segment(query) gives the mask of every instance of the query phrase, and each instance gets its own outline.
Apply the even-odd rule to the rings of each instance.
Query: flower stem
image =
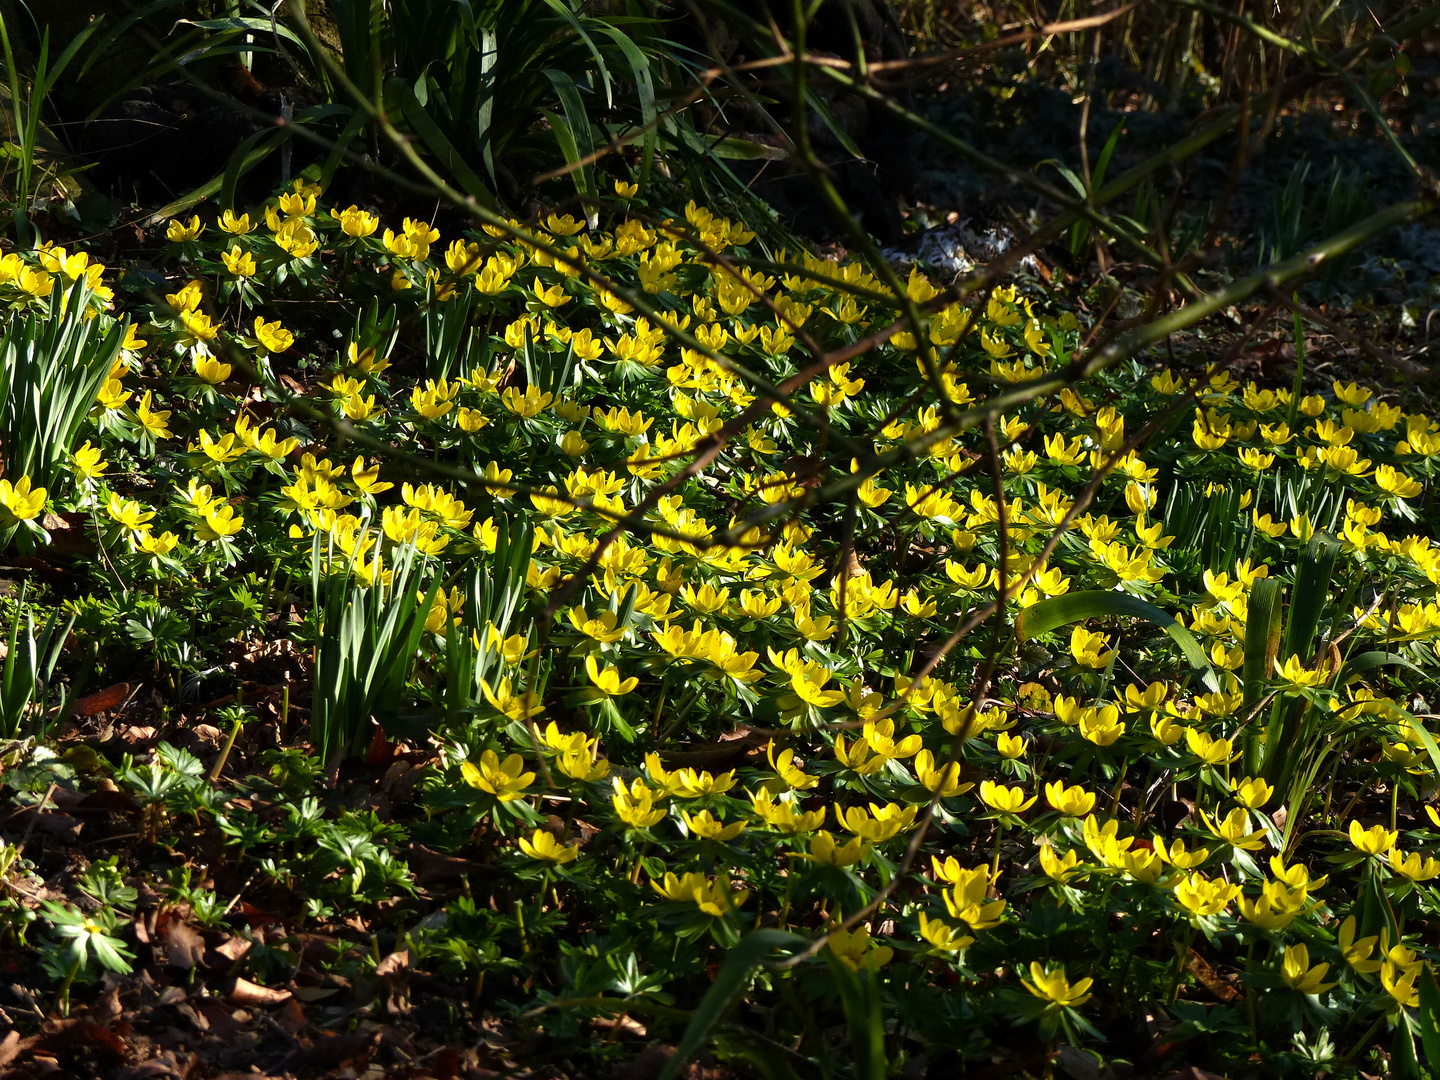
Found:
[[[1165,999],[1168,1004],[1177,1001],[1186,960],[1198,933],[1198,927],[1192,926],[1190,932],[1183,947],[1178,947],[1175,969],[1170,988]]]

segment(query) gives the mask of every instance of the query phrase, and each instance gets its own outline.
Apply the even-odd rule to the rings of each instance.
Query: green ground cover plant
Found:
[[[1121,360],[1070,386],[1088,330],[1038,282],[996,286],[962,304],[915,269],[897,292],[862,265],[769,248],[735,220],[693,203],[667,211],[619,179],[593,224],[559,211],[456,233],[334,204],[304,177],[259,207],[170,222],[160,281],[135,282],[53,243],[0,258],[13,347],[64,339],[107,359],[82,418],[43,442],[57,469],[19,473],[33,425],[8,437],[0,499],[7,535],[41,553],[62,527],[94,546],[82,595],[18,598],[7,666],[5,784],[21,806],[104,784],[124,801],[136,846],[87,867],[69,898],[0,900],[6,940],[50,975],[57,1001],[133,965],[139,888],[172,919],[250,943],[230,970],[258,1003],[331,972],[396,990],[399,970],[438,973],[545,1056],[559,1046],[586,1071],[624,1059],[623,1023],[678,1042],[667,1077],[703,1050],[762,1075],[884,1075],[911,1062],[978,1067],[1028,1040],[1287,1075],[1345,1074],[1381,1054],[1400,1075],[1436,1058],[1440,999],[1430,967],[1440,865],[1431,705],[1440,619],[1431,493],[1440,428],[1429,414],[1353,381],[1305,393],[1241,382],[1216,362]],[[58,713],[10,694],[11,662],[49,671],[66,635],[76,680],[142,669],[167,713],[216,673],[215,652],[293,655],[275,725],[282,745],[244,747],[261,713],[240,694],[215,720],[226,740],[212,767],[170,742],[114,762],[38,740]],[[361,919],[371,944],[320,959],[255,920],[275,908],[293,925]],[[384,814],[347,796],[398,752],[413,765],[407,809]],[[417,850],[464,860],[463,880],[447,891],[416,881]],[[24,852],[6,846],[6,881],[26,882]],[[1143,1014],[1156,1018],[1164,1048],[1132,1033]]]
[[[1050,24],[1017,5],[654,5],[551,0],[189,4],[156,0],[60,33],[4,22],[14,238],[0,257],[0,1068],[21,1077],[313,1076],[726,1078],[1435,1076],[1440,1064],[1440,990],[1434,972],[1440,844],[1436,685],[1440,574],[1434,490],[1440,423],[1429,388],[1376,376],[1386,367],[1434,378],[1386,343],[1428,340],[1425,220],[1437,207],[1424,40],[1440,9],[1337,4],[1250,16],[1198,1],[1061,7]],[[194,144],[193,180],[175,186],[124,146],[111,176],[160,181],[160,210],[84,194],[85,164],[47,156],[85,110],[177,124],[167,145]],[[919,145],[933,191],[1009,189],[979,213],[1023,231],[983,255],[950,202],[885,209]],[[1314,148],[1299,122],[1336,111],[1374,145]],[[153,58],[80,93],[118,44],[148,33]],[[813,247],[785,227],[824,216],[849,249]],[[1251,162],[1279,128],[1290,156],[1259,181]],[[1417,294],[1374,309],[1364,290],[1378,281]],[[865,227],[898,235],[947,222],[882,253]]]

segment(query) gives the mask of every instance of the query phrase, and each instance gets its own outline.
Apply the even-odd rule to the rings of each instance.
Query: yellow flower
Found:
[[[194,215],[187,225],[179,219],[173,219],[168,223],[166,235],[168,240],[172,242],[184,242],[196,240],[204,231],[204,227],[198,215]]]
[[[1354,915],[1349,915],[1342,921],[1337,937],[1337,943],[1347,964],[1357,972],[1368,974],[1378,971],[1382,965],[1382,961],[1369,959],[1379,940],[1378,936],[1371,936],[1355,940],[1357,922]]]
[[[557,215],[552,211],[547,216],[544,227],[555,236],[572,236],[582,231],[585,227],[585,222],[582,218],[578,220],[569,214]]]
[[[713,817],[710,810],[706,809],[693,816],[682,809],[681,816],[690,832],[703,839],[719,841],[730,841],[746,828],[746,822],[739,821],[724,825]]]
[[[1109,746],[1116,742],[1125,732],[1125,725],[1119,718],[1119,709],[1113,705],[1107,705],[1099,709],[1086,709],[1080,718],[1079,726],[1082,737],[1099,746]]]
[[[1028,741],[1020,737],[1002,732],[997,736],[997,751],[1001,757],[1013,760],[1023,756],[1028,748]]]
[[[135,532],[149,527],[145,524],[154,517],[154,511],[147,511],[139,501],[120,498],[117,494],[111,493],[105,510],[110,518],[125,528]]]
[[[236,534],[243,527],[244,518],[236,513],[233,507],[216,503],[204,508],[202,520],[194,526],[196,538],[204,542],[213,542]]]
[[[1218,766],[1235,760],[1239,755],[1233,751],[1231,739],[1215,738],[1195,728],[1186,728],[1185,733],[1186,741],[1193,755],[1206,765]]]
[[[256,316],[254,323],[254,335],[262,350],[269,353],[282,353],[291,348],[294,343],[294,337],[290,332],[284,329],[279,320],[267,322],[260,316]]]
[[[887,804],[882,807],[871,802],[869,813],[861,807],[836,808],[836,818],[846,830],[871,843],[883,843],[893,838],[900,832],[913,825],[917,810],[914,806],[902,808],[895,804]]]
[[[523,418],[533,418],[550,406],[555,396],[551,393],[542,391],[534,385],[529,385],[523,392],[514,386],[508,387],[503,391],[501,397],[502,403],[507,410]]]
[[[237,217],[232,210],[225,210],[222,214],[218,224],[221,230],[232,235],[245,235],[253,231],[256,227],[251,221],[248,214],[242,214]]]
[[[1265,835],[1263,831],[1249,832],[1250,820],[1247,810],[1236,807],[1218,824],[1201,810],[1201,818],[1214,835],[1232,846],[1246,851],[1261,850],[1265,845]]]
[[[1254,472],[1263,472],[1271,468],[1275,460],[1275,455],[1264,452],[1254,448],[1242,448],[1239,452],[1239,458],[1244,466]]]
[[[27,475],[13,484],[7,479],[0,479],[0,507],[9,517],[19,521],[32,520],[40,514],[44,507],[48,493],[46,488],[32,488],[30,479]]]
[[[794,762],[795,753],[793,749],[785,749],[776,757],[774,750],[774,742],[772,738],[767,747],[767,757],[777,776],[790,787],[797,790],[809,790],[818,785],[819,779],[806,774]]]
[[[1274,794],[1274,788],[1262,779],[1246,777],[1237,782],[1234,787],[1234,797],[1239,804],[1248,809],[1257,810],[1264,806]]]
[[[618,625],[618,613],[609,610],[603,611],[595,618],[591,618],[582,607],[577,606],[569,609],[568,616],[573,626],[583,634],[599,642],[608,644],[620,641],[626,635],[626,627]]]
[[[1063,883],[1075,875],[1078,864],[1078,853],[1074,850],[1068,851],[1063,858],[1056,855],[1054,848],[1051,844],[1045,843],[1041,845],[1039,858],[1042,870],[1053,880]]]
[[[1398,832],[1389,830],[1378,824],[1364,830],[1357,820],[1351,820],[1348,831],[1349,838],[1355,849],[1368,856],[1376,856],[1384,854],[1394,848],[1398,839]]]
[[[797,810],[796,804],[788,802],[775,802],[768,789],[762,788],[760,792],[751,796],[752,809],[769,826],[786,835],[794,835],[813,832],[824,823],[825,809],[808,812]]]
[[[846,699],[843,691],[822,689],[831,677],[831,673],[819,665],[807,665],[806,667],[798,668],[791,674],[790,685],[797,697],[807,704],[820,708],[830,708]]]
[[[1336,982],[1322,982],[1330,967],[1329,963],[1322,963],[1310,968],[1308,949],[1303,943],[1286,948],[1281,973],[1282,979],[1290,988],[1308,995],[1314,995],[1323,993],[1334,987]]]
[[[1095,634],[1078,624],[1070,633],[1070,656],[1076,658],[1076,663],[1088,668],[1103,668],[1116,653],[1105,647],[1111,643],[1105,634]]]
[[[869,742],[863,739],[858,739],[852,744],[847,744],[843,735],[837,735],[834,747],[835,757],[843,766],[861,775],[872,775],[884,767],[888,759],[882,754],[876,753]]]
[[[1222,913],[1241,891],[1240,886],[1228,884],[1223,881],[1206,879],[1202,874],[1194,872],[1175,887],[1176,900],[1194,916],[1213,916]]]
[[[1299,656],[1292,656],[1277,668],[1277,677],[1288,686],[1299,688],[1314,687],[1324,684],[1328,677],[1324,670],[1308,670]]]
[[[1421,970],[1419,966],[1405,972],[1387,959],[1381,967],[1381,982],[1387,994],[1401,1007],[1416,1007],[1419,1003],[1419,991],[1414,987]]]
[[[919,916],[919,930],[921,938],[934,948],[943,952],[952,952],[962,950],[975,942],[974,938],[940,920],[929,919],[922,911]]]
[[[341,212],[331,211],[339,221],[342,232],[347,236],[358,239],[372,235],[379,226],[378,216],[352,205]]]
[[[962,868],[952,856],[942,864],[937,858],[931,857],[937,876],[952,883],[952,887],[941,894],[950,915],[963,921],[974,931],[991,928],[998,925],[1007,905],[1004,900],[987,900],[993,880],[987,867]]]
[[[1412,498],[1423,492],[1423,485],[1404,473],[1388,465],[1381,465],[1376,469],[1374,477],[1376,484],[1389,495],[1404,499]]]
[[[481,680],[480,687],[483,695],[491,706],[512,720],[524,720],[543,712],[544,708],[533,691],[527,691],[518,694],[514,692],[511,679],[506,677],[501,679],[499,689],[492,689],[487,681]],[[518,755],[510,756],[518,761]],[[506,758],[507,765],[512,758]]]
[[[232,370],[232,365],[220,362],[209,354],[197,354],[192,361],[192,365],[198,377],[208,384],[215,385],[222,383],[230,377]]]
[[[993,810],[1004,813],[1017,814],[1024,812],[1037,801],[1038,796],[1032,796],[1027,799],[1024,790],[1019,787],[1006,787],[987,780],[981,783],[979,788],[981,800]]]
[[[618,815],[627,826],[637,829],[647,828],[664,819],[666,812],[653,806],[658,794],[646,786],[643,780],[636,778],[628,789],[620,779],[616,777],[612,780],[616,793],[612,798],[612,805]]]
[[[257,271],[257,265],[252,255],[237,245],[233,245],[229,250],[221,253],[221,259],[227,271],[233,276],[242,278],[254,276]]]
[[[146,531],[132,534],[131,539],[141,551],[153,557],[168,555],[178,543],[178,537],[174,533],[167,531],[156,537],[147,529]]]
[[[227,463],[241,457],[246,451],[245,445],[239,441],[234,433],[228,433],[217,441],[206,431],[202,429],[199,433],[199,449],[210,459],[219,463]],[[196,446],[192,445],[189,449],[194,450]]]
[[[530,839],[521,836],[517,842],[521,850],[532,859],[563,864],[573,861],[579,854],[579,843],[563,845],[549,832],[537,828]]]
[[[1096,802],[1096,796],[1086,791],[1078,785],[1066,787],[1062,781],[1057,780],[1046,784],[1044,789],[1047,801],[1061,815],[1069,817],[1083,817],[1092,811]]]
[[[1188,870],[1200,866],[1207,859],[1210,852],[1208,848],[1200,848],[1187,852],[1183,840],[1177,838],[1168,847],[1162,838],[1155,836],[1153,840],[1154,851],[1161,860],[1180,870]]]
[[[482,754],[478,765],[469,761],[463,762],[461,767],[463,779],[472,787],[496,796],[501,802],[514,800],[523,796],[525,790],[535,778],[534,772],[524,772],[524,759],[517,753],[511,753],[502,763],[495,751],[486,749]]]
[[[663,883],[650,882],[652,888],[663,897],[672,901],[695,903],[702,913],[716,917],[720,917],[744,904],[749,894],[747,890],[731,891],[728,879],[723,877],[712,880],[697,872],[688,872],[679,877],[668,871],[664,874]]]
[[[588,677],[602,695],[606,697],[622,696],[632,691],[638,684],[638,677],[622,678],[617,668],[611,666],[600,670],[595,654],[587,657],[585,665]]]
[[[16,283],[21,290],[28,295],[38,298],[49,296],[53,289],[54,279],[49,273],[26,266],[20,273]]]
[[[351,467],[351,473],[352,481],[359,490],[371,494],[379,494],[394,487],[393,483],[379,480],[380,463],[378,460],[372,465],[367,468],[363,456],[357,456]]]
[[[1186,729],[1171,717],[1157,714],[1152,717],[1150,724],[1152,736],[1163,746],[1173,746],[1180,740]]]
[[[924,787],[934,794],[938,794],[943,798],[950,798],[967,791],[974,786],[973,783],[962,783],[960,779],[960,766],[958,762],[950,762],[940,769],[935,768],[934,754],[927,749],[919,751],[915,761],[916,775]]]
[[[537,299],[544,306],[552,308],[562,306],[574,299],[566,294],[563,284],[557,284],[547,288],[537,276],[532,287]]]
[[[1263,888],[1260,896],[1253,901],[1244,897],[1239,898],[1239,906],[1242,914],[1246,919],[1264,930],[1272,932],[1280,930],[1289,925],[1304,906],[1306,899],[1305,889],[1290,889],[1282,882],[1267,882]]]
[[[815,619],[806,611],[797,609],[794,616],[794,623],[796,628],[806,639],[819,642],[827,640],[834,635],[836,629],[832,616],[826,615]]]
[[[1063,967],[1058,967],[1048,971],[1038,960],[1030,964],[1030,980],[1021,979],[1022,984],[1028,992],[1047,1003],[1049,1007],[1074,1008],[1084,1004],[1093,996],[1088,990],[1093,984],[1093,978],[1083,978],[1071,984]]]
[[[82,446],[74,451],[73,460],[75,469],[88,478],[95,479],[102,477],[109,463],[102,459],[102,449],[94,446],[87,440]]]
[[[864,857],[868,849],[868,843],[863,836],[856,836],[840,846],[836,844],[833,836],[828,831],[819,830],[812,839],[809,854],[802,857],[812,861],[839,868],[852,865]]]
[[[105,381],[98,396],[98,402],[108,411],[114,411],[120,409],[131,398],[131,393],[124,389],[122,382],[117,378],[110,378]]]
[[[655,782],[662,785],[670,793],[678,797],[691,799],[723,794],[735,786],[736,781],[733,769],[714,776],[707,771],[685,768],[678,769],[671,773],[663,769],[658,753],[650,752],[645,759],[646,770]]]
[[[877,946],[871,941],[869,928],[863,925],[850,932],[839,929],[832,931],[827,939],[827,947],[850,971],[867,970],[877,970],[885,965],[893,958],[894,950],[888,946]]]
[[[1389,864],[1395,872],[1413,882],[1421,882],[1430,880],[1440,875],[1440,861],[1430,857],[1422,858],[1420,854],[1412,852],[1408,855],[1402,855],[1398,848],[1392,847],[1389,852]]]

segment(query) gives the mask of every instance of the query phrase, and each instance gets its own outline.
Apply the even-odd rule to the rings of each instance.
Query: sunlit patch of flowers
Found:
[[[1332,1009],[1403,1020],[1429,957],[1421,923],[1438,914],[1440,818],[1420,799],[1433,792],[1436,745],[1399,670],[1435,671],[1440,557],[1427,522],[1440,425],[1349,383],[1301,399],[1233,379],[1125,367],[995,416],[1001,494],[984,464],[985,433],[948,416],[1062,368],[1081,343],[1078,320],[1006,285],[977,306],[935,306],[940,288],[916,269],[902,285],[930,318],[843,363],[815,365],[807,342],[834,351],[888,324],[897,309],[884,281],[857,265],[780,252],[784,272],[744,266],[763,252],[742,225],[692,203],[673,219],[632,208],[593,227],[570,215],[449,235],[432,223],[331,206],[303,181],[250,213],[170,223],[172,293],[141,309],[62,485],[0,479],[0,517],[28,523],[50,507],[93,517],[116,570],[179,602],[189,583],[241,572],[350,575],[359,590],[385,580],[406,552],[456,585],[430,608],[412,690],[431,711],[441,752],[424,791],[432,844],[495,846],[534,907],[562,905],[529,931],[532,950],[594,925],[659,972],[767,925],[826,935],[835,962],[895,985],[943,987],[955,1010],[1092,1038],[1088,1015],[1183,997],[1192,946],[1235,975],[1237,1025],[1314,1032]],[[1078,615],[1026,645],[986,630],[914,677],[946,634],[1006,587],[1010,614],[1098,592],[1147,602],[1174,616],[1202,657],[1189,661],[1153,623]],[[104,269],[43,249],[0,259],[0,287],[17,310],[59,303],[49,277],[82,274],[100,291]],[[521,608],[495,627],[464,578],[517,535],[531,538]],[[1288,607],[1273,643],[1249,619],[1278,584]],[[1302,587],[1328,596],[1308,627],[1293,630]],[[458,706],[447,672],[477,670],[486,672]],[[345,316],[278,302],[325,291]],[[1083,513],[1072,512],[1092,469],[1112,469]],[[848,925],[904,867],[904,880],[862,923]],[[403,461],[340,435],[347,429],[412,455]],[[996,678],[976,683],[989,644],[1000,648]],[[786,404],[764,395],[807,369]],[[567,589],[543,635],[534,618]]]

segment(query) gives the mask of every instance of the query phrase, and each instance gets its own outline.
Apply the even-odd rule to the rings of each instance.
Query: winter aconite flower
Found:
[[[31,520],[39,516],[47,500],[48,493],[46,488],[32,488],[30,478],[26,476],[13,483],[7,479],[0,479],[0,510],[11,519],[21,521]]]
[[[702,839],[720,841],[731,841],[746,828],[745,822],[739,821],[726,825],[715,819],[707,808],[694,815],[682,809],[681,817],[692,834]]]
[[[596,656],[592,654],[586,658],[585,667],[587,675],[594,687],[597,695],[605,697],[617,697],[630,693],[640,683],[637,677],[622,678],[618,668],[612,667],[600,668]]]
[[[953,952],[965,949],[975,941],[974,937],[938,919],[931,919],[922,911],[919,916],[919,931],[921,938],[934,948],[942,952]]]
[[[1070,649],[1073,658],[1083,666],[1100,669],[1108,665],[1113,655],[1113,650],[1107,649],[1108,639],[1106,635],[1089,631],[1080,625],[1076,625],[1072,631]]]
[[[1367,856],[1375,856],[1382,855],[1389,851],[1397,844],[1398,832],[1386,829],[1381,825],[1374,825],[1367,829],[1363,828],[1357,820],[1352,820],[1349,825],[1348,834],[1351,843],[1356,850]]]
[[[1065,1008],[1075,1008],[1087,1002],[1092,996],[1089,990],[1094,980],[1088,977],[1080,979],[1071,984],[1063,967],[1048,969],[1038,961],[1033,961],[1030,966],[1030,980],[1021,979],[1025,990],[1050,1005]]]
[[[1047,802],[1063,816],[1074,817],[1082,817],[1090,813],[1096,802],[1096,796],[1092,793],[1087,792],[1079,786],[1066,787],[1063,782],[1057,780],[1045,785],[1044,789]]]
[[[535,778],[535,772],[524,772],[524,759],[517,753],[510,754],[502,762],[495,751],[486,749],[482,754],[478,765],[468,761],[461,763],[462,776],[467,784],[484,792],[494,795],[502,802],[520,798]]]
[[[578,857],[580,844],[576,843],[563,845],[549,832],[543,829],[536,829],[530,839],[519,837],[518,845],[524,854],[535,860],[564,864],[572,861]]]
[[[851,971],[876,970],[888,964],[895,954],[891,947],[873,944],[868,926],[862,925],[851,931],[837,929],[831,932],[827,939],[827,945],[833,955]]]
[[[201,354],[196,356],[192,362],[195,373],[203,381],[212,385],[217,385],[229,379],[232,371],[232,365],[221,362],[207,354]]]
[[[731,890],[729,879],[723,876],[712,879],[701,873],[689,872],[679,876],[667,870],[661,882],[650,881],[651,887],[664,898],[672,901],[694,903],[702,913],[715,917],[720,917],[742,906],[748,898],[749,892],[743,889]]]
[[[170,221],[167,226],[166,237],[170,242],[187,242],[196,240],[204,232],[205,227],[201,222],[199,216],[195,214],[188,224],[177,218]]]
[[[981,783],[979,788],[981,800],[991,809],[1005,814],[1018,814],[1024,812],[1037,801],[1038,796],[1027,797],[1023,789],[1019,787],[1008,787],[986,780]]]
[[[1431,857],[1422,858],[1421,854],[1413,852],[1403,856],[1397,847],[1391,847],[1389,851],[1389,865],[1396,873],[1413,882],[1421,882],[1428,881],[1440,875],[1440,862]]]
[[[1420,997],[1416,984],[1421,970],[1418,966],[1407,971],[1388,960],[1381,965],[1380,973],[1382,986],[1394,1003],[1394,1007],[1414,1007],[1418,1005]]]
[[[255,339],[262,351],[269,353],[283,353],[290,349],[294,343],[294,336],[280,324],[279,320],[266,322],[261,316],[256,316],[253,323]]]
[[[1321,963],[1312,968],[1309,964],[1309,955],[1307,945],[1298,944],[1286,948],[1281,971],[1282,978],[1286,985],[1293,989],[1309,995],[1321,994],[1334,987],[1338,983],[1322,981],[1331,966],[1327,963]]]
[[[1192,915],[1204,917],[1217,915],[1223,912],[1241,891],[1240,886],[1217,880],[1211,880],[1198,873],[1192,873],[1176,886],[1174,895],[1182,907]]]

